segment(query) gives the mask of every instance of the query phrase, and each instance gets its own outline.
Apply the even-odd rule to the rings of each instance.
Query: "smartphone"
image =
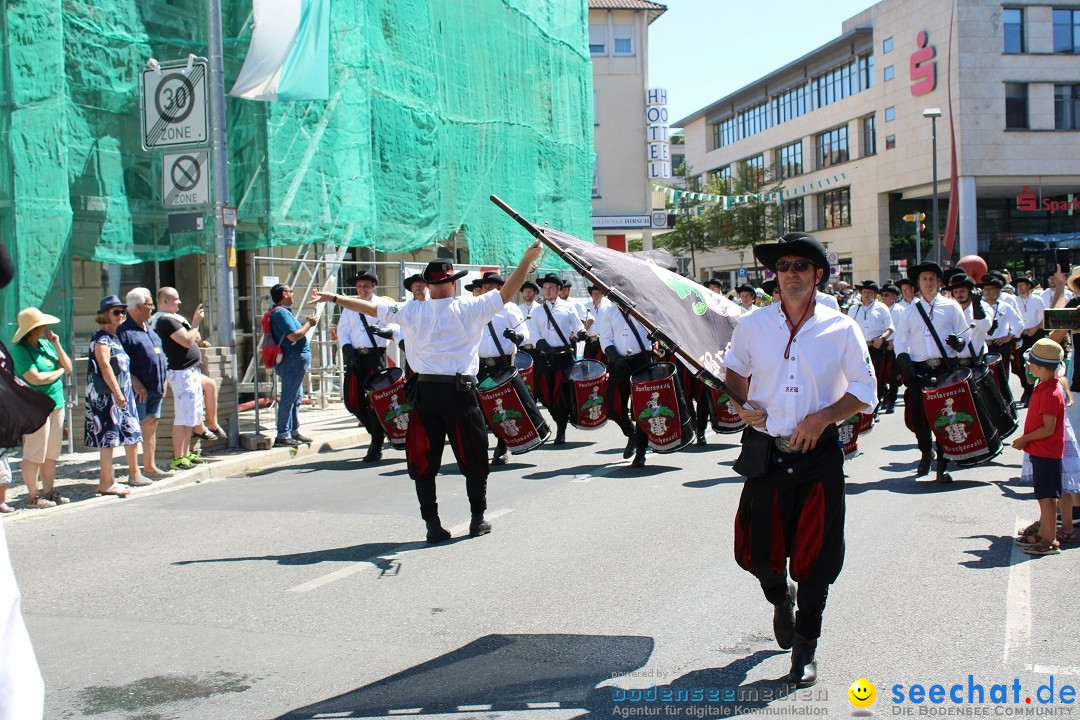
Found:
[[[1068,248],[1049,248],[1044,251],[1044,275],[1054,275],[1058,270],[1059,265],[1062,273],[1068,274],[1071,269],[1071,254]]]

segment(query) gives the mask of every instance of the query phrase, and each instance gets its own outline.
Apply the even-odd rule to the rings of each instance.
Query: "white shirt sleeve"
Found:
[[[8,551],[4,528],[0,524],[0,720],[39,720],[43,717],[44,695],[44,686],[33,648],[23,620],[21,609],[21,597],[17,586]]]

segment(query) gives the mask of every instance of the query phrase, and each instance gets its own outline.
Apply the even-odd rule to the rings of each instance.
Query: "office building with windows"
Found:
[[[834,256],[841,278],[858,281],[896,276],[916,258],[916,225],[903,217],[925,213],[920,256],[954,262],[964,255],[980,253],[992,267],[1035,268],[1040,249],[1053,245],[1080,248],[1080,5],[974,0],[884,0],[844,22],[840,34],[814,50],[671,125],[684,129],[688,174],[724,181],[745,168],[763,169],[783,184],[776,233],[798,230],[814,233]],[[698,260],[697,277],[747,268],[752,279],[756,274],[750,249],[743,251],[715,251]],[[938,235],[953,238],[951,255],[934,242],[934,161],[937,165]]]

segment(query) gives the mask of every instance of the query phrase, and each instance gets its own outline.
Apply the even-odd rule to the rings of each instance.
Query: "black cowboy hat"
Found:
[[[852,288],[859,291],[864,290],[871,290],[876,293],[880,293],[880,287],[875,281],[871,280],[865,280],[860,284]]]
[[[949,268],[944,268],[942,275],[944,284],[948,285],[954,276],[960,274],[966,274],[963,268],[951,267]]]
[[[755,294],[755,289],[751,286],[747,284],[739,286],[735,288],[735,293],[748,292],[752,294]]]
[[[480,285],[489,284],[495,284],[501,287],[506,283],[503,277],[497,273],[493,272],[486,272],[479,282]]]
[[[403,283],[405,289],[411,292],[412,286],[415,282],[425,282],[420,274],[414,274],[405,279]]]
[[[555,275],[549,273],[548,275],[541,277],[537,279],[537,283],[542,287],[549,283],[553,283],[561,287],[563,283],[562,279]]]
[[[524,282],[521,287],[522,290],[527,289],[531,289],[535,292],[539,292],[540,290],[539,286],[533,281],[529,280]]]
[[[917,285],[919,277],[923,272],[931,272],[935,273],[939,281],[943,282],[944,278],[943,269],[938,263],[930,261],[925,261],[908,269],[908,278]]]
[[[586,292],[591,293],[594,291],[598,291],[602,292],[602,290],[594,284],[591,284],[586,287]]]
[[[970,290],[974,290],[976,286],[975,281],[962,270],[961,271],[952,275],[949,285],[949,290],[954,290],[965,287]]]
[[[378,284],[378,278],[375,273],[369,270],[363,270],[354,275],[350,283],[354,285],[362,280],[367,280],[376,285]]]
[[[568,289],[572,287],[572,282],[569,280],[564,280],[561,285],[563,289]]]
[[[896,285],[898,289],[903,287],[904,285],[908,285],[914,288],[917,287],[917,283],[907,277],[902,277],[896,281]]]
[[[420,278],[429,285],[434,285],[443,284],[455,281],[468,273],[464,270],[455,272],[453,268],[453,264],[447,259],[437,259],[428,263]]]
[[[1029,275],[1021,275],[1013,279],[1013,285],[1018,286],[1021,282],[1026,283],[1031,287],[1035,287],[1036,283]]]
[[[472,291],[480,288],[480,284],[479,280],[475,278],[463,286],[463,290],[468,291]]]
[[[985,274],[979,284],[980,287],[993,286],[999,289],[1004,288],[1004,283],[1002,279],[993,273]]]
[[[892,282],[888,282],[880,288],[880,293],[892,293],[896,295],[900,295],[900,290],[898,286],[893,284]]]
[[[761,288],[767,295],[772,296],[774,295],[777,285],[777,279],[771,279],[763,282]]]
[[[715,285],[720,287],[722,290],[723,286],[723,282],[719,276],[714,276],[705,281],[704,286],[709,287]]]
[[[819,241],[811,235],[801,232],[793,232],[783,236],[775,243],[762,244],[754,246],[754,255],[766,268],[775,271],[776,261],[781,257],[789,255],[807,259],[814,263],[817,267],[825,270],[825,278],[829,275],[829,265],[827,253]]]

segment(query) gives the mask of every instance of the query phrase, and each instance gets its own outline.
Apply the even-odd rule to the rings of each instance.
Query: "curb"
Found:
[[[369,436],[365,429],[359,428],[325,433],[309,445],[298,448],[271,448],[267,450],[232,451],[216,457],[222,458],[157,481],[149,486],[134,488],[129,496],[123,499],[128,503],[135,499],[178,490],[190,485],[222,480],[251,472],[261,471],[291,462],[295,459],[313,457],[321,454],[355,448],[367,441]],[[12,517],[4,517],[4,525],[32,522],[115,503],[119,498],[97,496],[42,510],[22,509]]]

